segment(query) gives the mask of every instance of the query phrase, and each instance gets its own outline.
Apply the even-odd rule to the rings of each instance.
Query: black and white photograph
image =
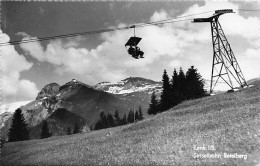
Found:
[[[0,112],[0,166],[90,166],[102,165],[120,166],[219,166],[260,166],[260,1],[254,0],[244,1],[238,0],[70,0],[1,0],[0,5]]]

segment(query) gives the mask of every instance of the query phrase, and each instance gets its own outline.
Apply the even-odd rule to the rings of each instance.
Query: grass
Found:
[[[256,86],[237,92],[206,97],[201,99],[186,101],[166,112],[148,118],[140,122],[119,127],[101,130],[92,132],[66,136],[54,137],[42,140],[32,140],[28,141],[4,144],[1,155],[1,165],[105,165],[242,165],[246,165],[251,166],[256,165],[260,166],[260,86]],[[228,159],[223,157],[224,153],[233,153],[247,155],[247,159]],[[222,154],[221,158],[195,158],[193,153],[202,154]],[[214,146],[215,150],[195,150],[194,146],[198,147],[203,146]]]

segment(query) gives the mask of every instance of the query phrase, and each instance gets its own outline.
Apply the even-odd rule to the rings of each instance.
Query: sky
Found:
[[[89,85],[94,85],[102,81],[116,82],[129,77],[142,77],[161,82],[163,70],[166,69],[170,78],[175,67],[178,71],[181,66],[185,72],[191,66],[195,66],[204,79],[209,80],[211,75],[212,59],[213,55],[210,25],[209,23],[191,23],[191,19],[182,22],[169,23],[161,25],[136,28],[136,36],[143,38],[138,45],[144,53],[145,59],[134,59],[127,52],[125,44],[130,37],[134,35],[133,29],[122,30],[67,38],[5,46],[0,46],[1,60],[1,79],[2,103],[30,100],[34,100],[41,89],[47,84],[55,82],[61,85],[71,80],[76,79]],[[260,1],[92,1],[70,2],[24,2],[6,1],[1,4],[2,8],[1,13],[0,43],[44,37],[122,27],[130,26],[135,24],[156,21],[207,12],[208,13],[182,18],[183,19],[190,19],[201,17],[210,17],[217,9],[260,9]],[[222,15],[219,19],[221,25],[234,53],[244,75],[247,80],[260,76],[260,11],[250,11],[234,10],[235,13]]]

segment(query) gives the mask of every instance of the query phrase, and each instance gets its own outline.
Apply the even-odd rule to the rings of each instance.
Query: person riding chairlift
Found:
[[[133,55],[131,56],[135,58],[138,59],[138,55],[136,49],[134,48],[130,45],[130,49],[129,47],[128,52],[130,55]]]

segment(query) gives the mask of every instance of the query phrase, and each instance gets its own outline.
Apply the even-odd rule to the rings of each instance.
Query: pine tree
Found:
[[[183,93],[184,98],[186,95],[186,90],[187,92],[186,87],[187,87],[186,82],[186,78],[184,73],[181,67],[180,67],[178,79],[179,79],[180,87],[180,91],[182,95]]]
[[[153,92],[151,98],[151,102],[149,106],[148,111],[147,111],[149,115],[154,114],[154,115],[158,113],[159,112],[158,105],[159,104],[156,98],[156,96],[155,92]]]
[[[135,118],[135,122],[139,121],[139,114],[138,110],[136,111],[135,112],[135,116],[134,114]]]
[[[189,68],[186,74],[187,95],[187,99],[193,99],[205,96],[206,92],[204,89],[204,85],[203,80],[201,76],[194,67],[195,66],[191,66],[191,68]]]
[[[0,147],[2,148],[4,144],[6,141],[6,139],[5,141],[2,137],[0,140]]]
[[[102,129],[110,127],[109,126],[109,125],[107,117],[103,111],[100,113],[101,125],[102,123]]]
[[[78,123],[76,123],[74,127],[73,134],[76,134],[80,132],[80,129]]]
[[[180,88],[181,88],[180,85],[179,77],[177,72],[176,69],[174,69],[173,74],[171,81],[171,85],[172,101],[171,101],[173,106],[174,106],[180,103],[183,99],[184,98],[182,93],[179,91],[181,91]]]
[[[160,104],[160,111],[164,111],[170,108],[171,106],[171,97],[172,99],[171,92],[171,88],[169,78],[167,73],[165,69],[162,77],[163,86],[162,84],[162,90]]]
[[[187,93],[187,87],[186,78],[184,73],[181,67],[180,68],[178,77],[179,83],[179,87],[180,93],[179,98],[180,96],[180,101],[182,101],[186,99]]]
[[[22,111],[19,107],[15,112],[12,119],[12,123],[8,133],[8,141],[11,142],[20,141],[29,140],[29,132],[27,124],[22,113]]]
[[[125,125],[129,122],[127,122],[127,117],[125,113],[123,117],[121,120],[120,126],[121,125]]]
[[[70,135],[71,133],[71,128],[69,126],[67,129],[67,135]]]
[[[139,119],[137,120],[141,120],[140,121],[144,119],[141,106],[139,106],[139,111],[138,109],[139,115]]]
[[[94,128],[96,130],[103,129],[103,125],[101,119],[99,119],[99,120],[96,124]]]
[[[52,134],[51,134],[49,130],[47,121],[45,120],[44,119],[43,124],[41,130],[42,130],[41,133],[41,137],[39,138],[43,139],[46,138],[51,137]]]
[[[119,126],[120,125],[120,121],[121,121],[118,111],[119,110],[116,110],[114,116],[115,122],[115,126]]]
[[[135,116],[134,118],[134,113],[131,109],[128,114],[127,121],[129,123],[134,123],[134,120]]]
[[[107,117],[108,123],[108,127],[114,127],[115,125],[114,119],[112,115],[109,113],[108,113]]]

